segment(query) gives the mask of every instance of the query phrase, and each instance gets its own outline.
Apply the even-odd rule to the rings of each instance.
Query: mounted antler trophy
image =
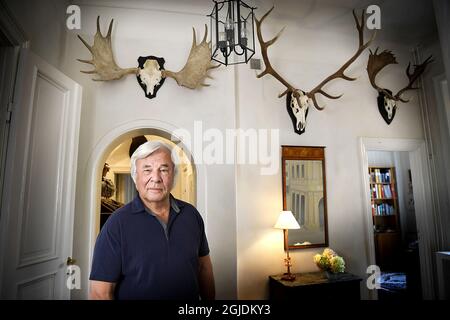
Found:
[[[316,98],[316,94],[320,94],[330,99],[338,99],[343,95],[335,96],[324,91],[323,88],[329,81],[340,78],[349,81],[353,81],[357,78],[352,78],[344,74],[345,71],[372,42],[376,33],[374,32],[370,40],[364,43],[364,38],[363,31],[365,23],[365,15],[363,10],[360,24],[353,10],[353,15],[358,33],[359,37],[359,45],[357,50],[353,56],[342,65],[337,71],[326,78],[314,88],[308,92],[296,88],[287,82],[278,72],[273,69],[268,57],[268,47],[275,43],[275,42],[281,34],[284,28],[272,39],[268,41],[264,41],[261,30],[261,25],[265,18],[270,14],[274,7],[272,7],[260,20],[256,19],[257,35],[261,48],[261,52],[265,66],[265,70],[261,73],[257,75],[257,79],[269,74],[271,75],[285,86],[286,90],[279,95],[280,98],[286,95],[286,107],[294,127],[294,131],[298,134],[304,133],[306,125],[306,118],[308,113],[309,107],[313,105],[317,110],[322,110],[325,108],[318,105]]]
[[[406,74],[409,80],[408,85],[402,88],[395,96],[391,90],[379,87],[375,81],[377,74],[386,66],[390,64],[397,64],[396,58],[391,51],[385,50],[378,54],[378,47],[373,54],[371,50],[367,66],[367,71],[371,85],[377,90],[379,94],[377,99],[378,109],[386,123],[389,125],[392,121],[396,113],[397,103],[399,101],[406,103],[410,100],[404,100],[401,96],[405,91],[417,89],[419,88],[413,86],[414,83],[425,70],[429,63],[433,62],[432,56],[429,56],[421,65],[414,65],[414,70],[410,72],[411,63],[409,63],[406,70]]]
[[[197,44],[195,30],[193,27],[193,43],[186,64],[179,72],[175,72],[164,69],[165,58],[150,56],[138,58],[138,67],[122,69],[116,64],[112,50],[111,43],[111,33],[114,19],[111,20],[106,38],[101,34],[99,22],[100,17],[98,15],[97,20],[97,31],[94,37],[94,43],[91,47],[79,34],[78,37],[90,51],[92,55],[92,60],[87,60],[77,59],[78,61],[89,64],[94,65],[94,70],[81,72],[89,74],[97,74],[99,78],[93,78],[94,81],[102,81],[117,80],[128,74],[135,74],[139,83],[143,89],[147,98],[154,98],[158,90],[162,85],[167,77],[175,79],[178,85],[193,89],[210,85],[203,83],[207,77],[211,78],[208,73],[209,69],[217,68],[219,65],[214,66],[211,62],[210,55],[210,43],[206,42],[207,34],[207,27],[205,24],[205,33],[203,39],[200,44]]]

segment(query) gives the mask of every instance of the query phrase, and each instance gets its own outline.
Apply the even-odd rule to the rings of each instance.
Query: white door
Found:
[[[81,86],[38,57],[25,49],[21,51],[12,115],[10,137],[8,146],[3,201],[0,219],[1,234],[0,255],[0,297],[4,299],[70,299],[70,292],[66,285],[66,260],[71,257],[72,245],[75,190],[81,99]]]

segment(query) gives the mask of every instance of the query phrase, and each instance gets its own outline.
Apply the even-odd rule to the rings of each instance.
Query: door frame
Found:
[[[0,0],[0,32],[6,37],[14,51],[12,55],[8,56],[8,63],[14,66],[11,69],[11,74],[7,76],[12,79],[11,83],[5,83],[2,89],[9,97],[9,102],[8,111],[11,115],[13,111],[15,91],[16,87],[18,67],[21,49],[28,48],[29,46],[29,42],[23,30],[18,22],[14,17],[4,0]],[[4,205],[4,192],[3,187],[5,184],[6,179],[5,175],[0,175],[3,177],[0,183],[0,241],[0,253],[4,252],[4,244],[5,230],[8,218],[3,209]],[[9,150],[8,146],[10,138],[11,124],[10,122],[2,142],[0,140],[0,148],[2,148],[1,156],[0,160],[4,166],[5,172],[6,174],[7,162],[7,154]],[[3,278],[4,256],[0,254],[0,288],[3,288]]]
[[[429,166],[426,145],[424,140],[416,139],[376,138],[360,137],[359,140],[361,163],[361,172],[363,187],[363,210],[365,226],[367,261],[367,265],[376,265],[375,252],[375,247],[373,237],[373,227],[368,170],[368,151],[389,151],[393,152],[400,151],[409,152],[415,207],[416,222],[417,226],[419,241],[419,251],[421,275],[422,294],[424,299],[435,299],[434,259],[433,255],[436,250],[438,241],[436,238],[436,213],[435,206],[431,192],[432,188],[431,183]],[[377,299],[377,294],[376,290],[370,290],[369,295],[371,299]]]

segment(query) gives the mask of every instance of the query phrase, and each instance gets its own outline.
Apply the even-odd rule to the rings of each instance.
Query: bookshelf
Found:
[[[395,263],[401,243],[398,198],[397,187],[396,182],[395,167],[379,167],[371,166],[369,169],[369,175],[371,198],[372,213],[377,264],[384,270],[395,268]]]
[[[396,184],[395,169],[394,167],[369,167],[371,198],[372,213],[374,229],[375,232],[399,232],[399,222],[398,201]]]

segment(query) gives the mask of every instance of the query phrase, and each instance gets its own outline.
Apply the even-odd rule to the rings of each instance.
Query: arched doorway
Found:
[[[86,168],[79,177],[82,181],[79,187],[78,200],[80,205],[76,207],[75,220],[75,225],[78,229],[78,236],[74,238],[73,255],[78,262],[82,270],[87,270],[82,277],[81,290],[73,293],[73,297],[77,299],[88,299],[89,275],[93,252],[100,227],[100,199],[101,189],[100,184],[103,166],[109,156],[117,146],[127,140],[140,135],[156,135],[172,141],[182,148],[190,160],[193,171],[193,186],[192,193],[194,194],[196,207],[204,219],[206,229],[208,230],[208,212],[207,207],[208,190],[207,186],[208,182],[207,172],[204,165],[196,164],[187,140],[186,143],[180,138],[175,134],[180,128],[161,120],[147,118],[124,122],[108,131],[95,142],[86,162]]]

